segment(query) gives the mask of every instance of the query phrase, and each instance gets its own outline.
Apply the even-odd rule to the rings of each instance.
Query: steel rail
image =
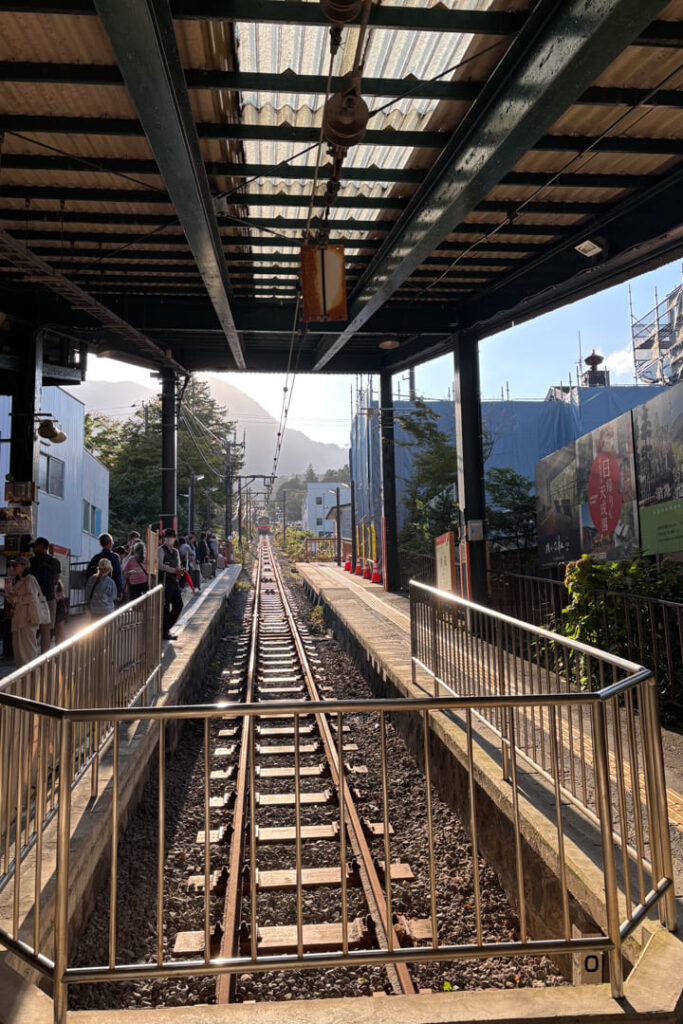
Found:
[[[326,713],[316,713],[316,720],[327,760],[330,765],[332,780],[339,794],[340,806],[345,813],[351,847],[359,863],[361,881],[367,902],[376,924],[378,936],[382,933],[387,949],[390,953],[400,948],[400,940],[392,922],[390,909],[391,875],[391,866],[388,855],[388,823],[385,819],[385,863],[384,870],[386,890],[384,892],[376,869],[350,789],[344,776],[343,763],[339,754],[342,744],[334,741]],[[310,699],[317,702],[321,699],[299,631],[286,594],[277,560],[272,556],[273,573],[300,662]],[[393,988],[400,994],[416,994],[406,963],[397,962],[392,966],[386,965],[387,973]],[[381,732],[384,737],[384,721]],[[342,863],[342,873],[346,867]]]
[[[253,736],[253,719],[245,716],[241,722],[240,753],[236,777],[235,790],[236,795],[232,823],[232,832],[229,857],[229,872],[224,906],[220,958],[231,959],[239,955],[239,943],[240,907],[243,881],[241,867],[244,850],[246,798],[249,787],[249,762],[250,746]],[[249,705],[253,700],[260,607],[261,561],[259,557],[255,585],[254,604],[252,614],[251,634],[244,703]],[[216,994],[218,1003],[228,1003],[234,986],[233,976],[229,974],[220,974],[217,980]],[[210,898],[207,890],[204,898],[207,906]],[[205,839],[208,848],[211,836],[207,833]],[[207,946],[204,958],[209,958],[210,950]]]

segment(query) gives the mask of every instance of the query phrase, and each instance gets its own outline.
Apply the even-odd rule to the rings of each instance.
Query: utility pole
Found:
[[[286,500],[287,494],[286,490],[282,490],[283,504],[283,549],[286,545],[286,532],[287,528],[286,509]]]
[[[238,480],[238,538],[240,546],[242,541],[242,482],[241,477]]]
[[[231,539],[232,529],[232,489],[233,485],[232,480],[232,450],[231,441],[226,441],[226,471],[225,475],[226,497],[225,524],[225,534],[228,553],[228,562],[232,564],[233,558],[233,547]]]
[[[342,549],[341,524],[340,497],[340,487],[336,486],[336,502],[337,524],[337,542],[336,546],[337,562],[338,566],[341,566],[341,553]]]
[[[188,533],[194,533],[195,509],[195,495],[194,491],[195,485],[195,475],[192,469],[190,471],[188,504]]]

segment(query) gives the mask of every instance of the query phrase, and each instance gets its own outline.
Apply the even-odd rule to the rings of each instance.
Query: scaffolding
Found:
[[[631,310],[631,329],[634,360],[634,370],[637,381],[669,385],[674,384],[683,379],[683,283],[672,291],[660,303],[655,289],[655,306],[646,316],[636,320]]]

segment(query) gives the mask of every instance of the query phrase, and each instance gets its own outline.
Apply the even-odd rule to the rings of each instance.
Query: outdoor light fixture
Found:
[[[394,350],[400,346],[400,342],[396,338],[390,337],[386,338],[379,343],[379,348],[386,350]]]
[[[596,242],[590,239],[587,239],[575,246],[575,250],[587,258],[591,258],[603,252],[603,247]]]
[[[55,421],[48,419],[40,421],[38,428],[38,435],[42,438],[50,441],[54,444],[62,443],[67,439],[67,435],[61,430],[57,426]]]

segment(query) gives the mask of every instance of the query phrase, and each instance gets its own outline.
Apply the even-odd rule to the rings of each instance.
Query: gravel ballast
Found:
[[[203,896],[187,891],[187,877],[203,872],[203,847],[196,843],[197,832],[203,828],[203,722],[187,722],[177,749],[166,760],[165,956],[170,954],[177,932],[203,929]],[[157,765],[153,766],[140,806],[119,844],[117,963],[155,961],[156,950]],[[386,744],[387,749],[391,861],[409,864],[415,878],[392,884],[392,910],[413,919],[429,918],[430,902],[425,780],[387,715]],[[432,812],[439,943],[474,943],[476,934],[471,845],[462,824],[432,790]],[[368,995],[391,988],[383,967],[298,972],[244,973],[235,978],[235,999],[256,1001]],[[525,958],[415,965],[410,974],[416,989],[444,990],[535,987],[566,983],[549,958]],[[69,1001],[70,1009],[189,1005],[215,1002],[215,979],[201,977],[71,987]],[[325,695],[337,698],[370,698],[370,688],[339,645],[327,634],[317,634],[311,623],[312,604],[282,558],[281,567],[296,614],[309,634],[310,647],[320,661],[320,680],[331,688]],[[360,748],[347,754],[348,764],[367,767],[367,773],[348,776],[348,783],[360,790],[359,815],[375,822],[383,819],[379,716],[355,713],[344,720],[351,730],[344,739]],[[518,921],[492,869],[480,858],[482,937],[485,942],[519,940]],[[232,620],[217,655],[215,670],[197,699],[207,701],[225,699],[247,599],[244,590],[233,601]],[[108,883],[99,895],[97,906],[77,944],[70,962],[76,966],[107,962],[109,918]],[[320,887],[303,892],[303,923],[337,922],[341,917],[340,887]],[[296,923],[296,893],[263,890],[257,897],[258,919],[260,926]],[[318,842],[303,844],[304,867],[330,866],[339,864],[338,842]],[[257,862],[260,870],[295,866],[295,846],[257,846]],[[294,825],[294,807],[260,807],[256,813],[259,826]],[[302,806],[302,824],[338,821],[339,811],[334,804]],[[349,919],[368,913],[362,888],[348,888]],[[268,793],[293,791],[293,779],[261,779],[256,787]],[[314,776],[301,778],[302,792],[329,788],[330,780]],[[227,846],[212,848],[212,870],[227,864]],[[260,761],[270,767],[291,765],[291,758],[269,757]],[[379,860],[384,860],[383,839],[372,839],[370,847]],[[212,923],[220,920],[222,900],[212,899]],[[324,754],[302,755],[302,764],[320,764]],[[217,732],[226,723],[212,722],[212,745],[218,745]],[[249,895],[243,896],[243,918],[249,920]],[[268,726],[286,723],[269,719]]]

